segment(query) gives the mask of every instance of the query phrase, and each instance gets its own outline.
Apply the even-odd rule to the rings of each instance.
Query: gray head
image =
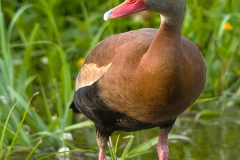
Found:
[[[144,0],[144,1],[148,7],[148,10],[154,11],[159,13],[164,16],[167,15],[180,14],[185,13],[186,0]]]
[[[181,26],[184,18],[186,7],[186,0],[144,0],[144,1],[149,8],[147,9],[149,10],[157,12],[161,14],[161,17],[164,22],[174,26]]]
[[[169,23],[171,25],[178,25],[176,26],[182,25],[182,22],[184,17],[186,4],[186,0],[127,0],[115,8],[114,8],[105,13],[104,18],[106,21],[110,18],[117,18],[122,17],[138,12],[146,10],[148,10],[160,13],[162,18],[165,23]]]

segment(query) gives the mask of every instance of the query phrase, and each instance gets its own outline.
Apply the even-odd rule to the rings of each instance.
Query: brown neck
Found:
[[[166,38],[181,37],[181,24],[177,25],[173,25],[168,23],[163,20],[162,19],[158,33],[156,36],[157,37]]]
[[[160,50],[168,46],[173,46],[171,45],[177,46],[181,44],[181,23],[178,25],[173,25],[169,23],[168,23],[163,19],[161,23],[160,27],[157,34],[154,39],[150,47],[148,52],[153,52],[158,51],[158,53],[161,53]],[[158,48],[158,50],[155,49]]]

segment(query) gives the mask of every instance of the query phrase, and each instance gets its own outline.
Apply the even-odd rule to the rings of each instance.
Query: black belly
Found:
[[[168,120],[163,122],[155,123],[148,123],[139,121],[124,114],[117,111],[111,110],[103,101],[99,95],[99,90],[97,86],[97,83],[95,83],[90,86],[87,86],[79,89],[75,92],[74,97],[73,103],[71,104],[70,108],[72,108],[74,112],[78,113],[82,113],[91,120],[95,123],[96,128],[101,129],[99,130],[106,129],[110,131],[108,132],[119,131],[128,131],[126,132],[141,130],[148,129],[156,127],[165,127],[172,126],[175,121],[176,118]]]

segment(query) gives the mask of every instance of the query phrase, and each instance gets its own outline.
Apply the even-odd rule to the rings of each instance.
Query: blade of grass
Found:
[[[37,128],[33,126],[36,126],[37,124],[37,127],[42,129],[42,130],[46,130],[46,125],[40,116],[35,111],[31,110],[28,109],[27,111],[29,116],[25,118],[25,120],[29,125],[32,124],[31,127],[32,128]],[[28,108],[28,103],[25,99],[20,93],[9,87],[9,90],[10,92],[13,96],[15,98],[18,100],[18,103],[21,108],[22,109],[18,108],[18,114],[19,112],[22,116],[24,114],[26,110],[26,105]],[[30,145],[29,139],[28,138],[26,134],[25,135],[21,129],[20,133],[21,137],[25,139],[26,142]],[[15,124],[16,123],[12,124],[17,128],[19,124],[17,120],[17,123]],[[13,119],[15,119],[15,123],[16,121],[15,117],[14,116]],[[24,112],[22,111],[23,109],[24,111]]]
[[[40,88],[43,99],[43,101],[46,113],[46,117],[49,122],[53,121],[52,120],[52,116],[50,108],[50,105],[48,104],[46,94],[42,84],[41,83],[40,81],[41,86],[40,84]]]
[[[40,139],[36,145],[34,147],[26,158],[25,160],[29,160],[35,151],[40,145],[42,143],[42,139]]]
[[[21,129],[26,116],[32,100],[39,92],[38,92],[34,94],[33,95],[30,99],[24,113],[21,121],[14,137],[11,144],[10,145],[6,155],[5,160],[7,160],[11,153],[13,147],[15,143],[19,133]]]
[[[0,142],[0,157],[2,157],[3,151],[3,144],[5,136],[5,133],[7,128],[8,122],[10,118],[11,114],[13,111],[17,103],[15,103],[10,110],[6,120],[3,128],[1,137]],[[0,117],[1,119],[1,115]]]
[[[31,62],[32,53],[33,51],[34,45],[31,45],[31,42],[34,42],[35,38],[36,40],[38,29],[39,31],[39,25],[37,25],[39,24],[35,25],[30,35],[30,39],[29,37],[28,41],[30,44],[26,46],[24,54],[24,58],[23,58],[21,67],[18,80],[18,84],[23,84],[25,83],[25,79],[27,79],[27,74],[29,71],[30,66]],[[21,92],[26,90],[27,85],[18,85],[18,92]]]
[[[70,124],[71,124],[72,118],[72,113],[69,109],[69,105],[72,100],[73,89],[72,91],[71,86],[71,81],[70,77],[71,77],[70,73],[69,64],[67,62],[66,57],[63,50],[58,46],[56,45],[58,51],[59,51],[62,63],[63,63],[61,71],[62,71],[61,77],[62,81],[61,80],[63,89],[62,91],[64,99],[64,105],[65,107],[63,113],[64,113],[63,117],[65,124],[65,125]]]
[[[7,95],[12,99],[12,98],[7,88],[8,85],[13,86],[13,72],[12,55],[10,53],[9,44],[7,40],[6,39],[5,32],[6,34],[4,23],[5,25],[4,17],[2,12],[0,12],[0,44],[1,52],[3,59],[3,65],[0,70],[1,70],[4,78],[0,81],[3,83],[4,81],[5,83],[3,86]]]
[[[130,139],[127,144],[122,154],[121,159],[121,160],[125,160],[128,154],[133,142],[134,136],[132,135],[130,135],[123,138]]]
[[[86,7],[85,2],[84,0],[83,0],[79,2],[81,3],[80,4],[82,11],[85,21],[87,31],[88,35],[92,38],[93,36],[91,31],[90,30],[91,26],[89,20],[88,12]]]
[[[62,47],[62,43],[61,38],[58,27],[57,26],[54,16],[54,12],[52,11],[52,7],[48,5],[49,3],[44,0],[40,0],[39,2],[41,2],[45,9],[44,10],[49,19],[51,26],[52,27],[48,27],[52,29],[51,30],[55,35],[57,42],[58,45]],[[40,9],[42,9],[41,7]]]
[[[114,147],[114,153],[117,153],[117,149],[120,136],[121,135],[118,135],[115,146]]]
[[[68,131],[72,130],[77,129],[88,127],[90,127],[94,125],[92,121],[88,120],[80,123],[79,123],[68,126],[67,125],[64,129],[64,131]],[[56,133],[60,132],[60,130],[58,130],[54,133]]]
[[[71,131],[71,130],[80,129],[88,127],[92,127],[94,125],[92,121],[88,120],[83,122],[82,122],[68,126],[67,125],[64,129],[64,132]],[[45,131],[34,133],[31,135],[33,137],[41,135],[48,135],[46,136],[55,135],[63,132],[61,131],[63,130],[59,129],[57,130],[53,133],[51,132]]]
[[[114,152],[114,148],[112,142],[111,137],[109,137],[108,146],[109,150],[112,160],[117,160],[116,152]]]
[[[148,150],[157,144],[158,140],[158,137],[153,137],[155,138],[150,139],[147,141],[138,146],[129,152],[128,157],[130,158],[138,156],[143,154],[147,152],[145,151],[149,152]]]
[[[12,34],[13,27],[16,22],[19,18],[22,13],[26,10],[34,6],[30,4],[25,4],[27,5],[22,6],[14,15],[12,18],[7,31],[7,37],[9,42],[8,42],[10,45],[11,32]]]

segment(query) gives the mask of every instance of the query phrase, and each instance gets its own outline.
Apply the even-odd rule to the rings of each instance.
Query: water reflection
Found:
[[[189,137],[192,141],[192,143],[186,141],[180,140],[169,140],[169,147],[170,151],[169,160],[240,160],[240,119],[237,115],[231,115],[231,117],[216,118],[204,120],[198,122],[194,121],[194,117],[187,115],[182,115],[176,122],[171,134],[176,134],[183,135]],[[112,135],[113,142],[119,133],[121,137],[131,134],[135,136],[133,148],[146,141],[154,137],[158,136],[159,132],[158,128],[132,133],[116,132]],[[86,149],[91,148],[92,150],[99,151],[95,141],[95,132],[93,128],[82,131],[82,136],[89,135],[78,143],[82,143],[81,147]],[[133,158],[131,159],[137,160],[158,159],[156,149],[156,147],[150,148],[150,152],[141,156]],[[82,159],[91,160],[96,160],[96,156],[92,156],[95,154],[93,154]],[[125,144],[123,139],[120,139],[120,146],[117,148],[123,149]],[[119,150],[118,155],[120,156],[123,150]],[[78,136],[80,136],[78,132]]]

